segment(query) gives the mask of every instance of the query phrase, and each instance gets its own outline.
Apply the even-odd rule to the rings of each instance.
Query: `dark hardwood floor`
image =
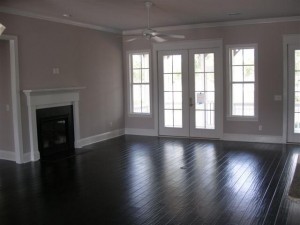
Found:
[[[81,150],[77,151],[77,155],[72,157],[18,165],[12,162],[0,160],[0,225],[19,224],[25,225],[30,224],[56,225],[61,224],[84,224],[88,225],[97,224],[212,224],[228,225],[259,224],[300,224],[300,203],[290,200],[287,196],[297,161],[297,154],[300,150],[300,146],[290,145],[212,141],[186,139],[128,136],[123,136],[118,138],[88,146]]]

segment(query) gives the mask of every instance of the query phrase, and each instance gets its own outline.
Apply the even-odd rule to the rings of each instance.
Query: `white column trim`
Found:
[[[21,113],[20,100],[19,77],[19,72],[18,49],[18,40],[16,36],[8,35],[1,35],[0,40],[5,40],[9,41],[10,53],[10,55],[11,85],[12,108],[13,126],[14,149],[15,161],[18,163],[23,163],[23,147],[22,132]]]

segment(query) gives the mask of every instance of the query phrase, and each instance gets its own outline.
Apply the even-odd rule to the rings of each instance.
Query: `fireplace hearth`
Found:
[[[71,104],[67,106],[53,107],[49,108],[37,109],[36,111],[37,125],[38,147],[40,153],[41,159],[45,159],[51,157],[63,156],[68,155],[74,153],[74,133],[73,112],[73,108]]]

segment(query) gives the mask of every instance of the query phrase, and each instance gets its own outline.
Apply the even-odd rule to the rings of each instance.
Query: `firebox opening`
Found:
[[[37,123],[38,145],[40,154],[42,159],[55,156],[72,154],[74,151],[74,134],[73,113],[73,109],[72,104],[68,106],[54,107],[51,108],[37,109],[36,113],[37,117]]]

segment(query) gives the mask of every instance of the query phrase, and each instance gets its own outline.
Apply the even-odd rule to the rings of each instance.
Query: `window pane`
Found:
[[[215,112],[213,111],[206,111],[205,115],[206,117],[205,122],[206,122],[205,126],[206,124],[206,129],[214,129],[215,127]]]
[[[254,70],[254,66],[244,66],[244,81],[255,81]]]
[[[164,110],[164,119],[165,127],[173,127],[173,110]]]
[[[174,110],[174,127],[181,128],[182,126],[182,110]]]
[[[208,110],[214,110],[215,104],[215,93],[213,92],[206,92],[206,100],[205,109]]]
[[[232,115],[243,115],[243,84],[232,84]]]
[[[181,74],[173,74],[173,91],[182,91],[182,78]]]
[[[295,113],[294,116],[294,132],[296,133],[300,133],[300,113]]]
[[[204,54],[195,54],[194,57],[195,71],[193,72],[204,72]]]
[[[300,72],[296,72],[295,75],[295,91],[300,91]]]
[[[300,92],[295,92],[295,112],[300,113]]]
[[[196,73],[195,76],[195,91],[204,91],[204,74],[202,73]]]
[[[173,92],[174,105],[174,109],[182,109],[182,92]]]
[[[172,74],[164,74],[164,91],[172,91],[172,83],[173,85],[172,78]]]
[[[196,111],[196,115],[195,113],[196,117],[195,119],[196,125],[195,123],[196,128],[200,129],[204,129],[205,127],[205,111]]]
[[[132,65],[133,69],[137,68],[141,68],[141,64],[142,66],[141,61],[141,55],[140,54],[138,55],[133,54],[132,57]]]
[[[168,55],[163,57],[164,69],[163,73],[172,73],[172,55]]]
[[[232,69],[232,81],[235,82],[242,82],[243,80],[243,66],[233,66]]]
[[[141,85],[133,85],[133,112],[138,113],[142,112],[141,97]]]
[[[205,90],[208,91],[214,91],[215,89],[214,73],[206,73],[205,76]]]
[[[254,65],[254,49],[244,49],[244,65]]]
[[[295,50],[295,69],[296,71],[300,71],[300,50]]]
[[[254,84],[244,84],[244,115],[247,116],[254,116]]]
[[[171,92],[164,92],[164,109],[173,109],[173,93]]]
[[[232,65],[243,65],[243,50],[241,49],[232,49],[231,51],[232,61]]]
[[[134,69],[133,72],[133,83],[141,83],[141,70],[139,69]]]
[[[181,55],[173,55],[173,73],[179,73],[183,72],[181,70],[181,65],[182,67],[181,62]]]
[[[142,72],[142,83],[149,83],[149,69],[143,69]]]
[[[142,68],[149,68],[149,54],[143,54],[142,57]]]
[[[208,53],[210,54],[205,54],[205,72],[214,72],[214,53]]]
[[[149,85],[142,85],[142,113],[150,113],[150,98],[149,93],[150,93],[149,89]]]

